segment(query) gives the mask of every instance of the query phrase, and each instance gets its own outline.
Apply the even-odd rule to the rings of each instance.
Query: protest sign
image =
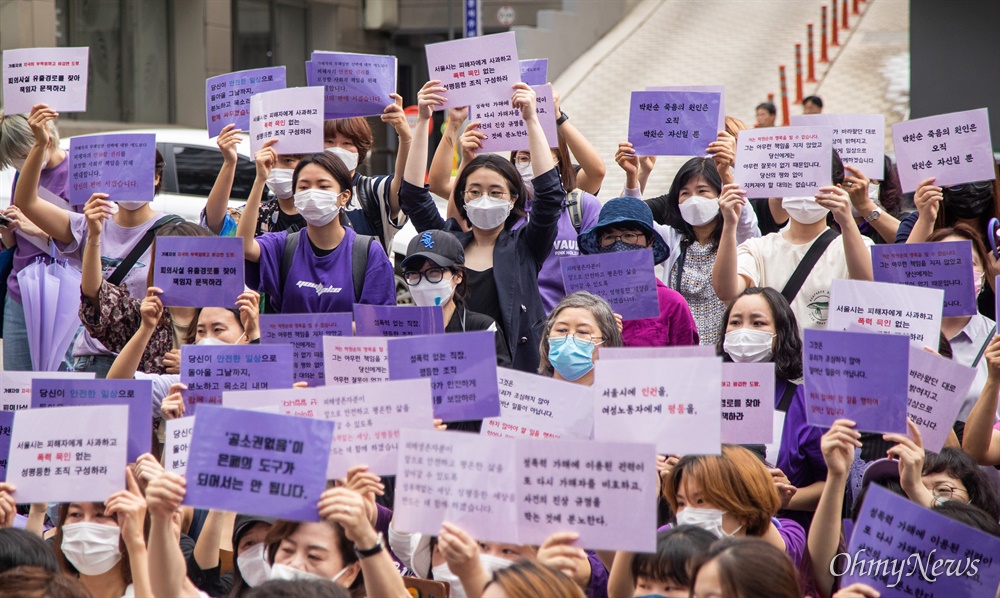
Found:
[[[228,124],[235,124],[237,129],[248,131],[250,126],[250,99],[254,94],[286,88],[285,66],[275,66],[228,73],[206,79],[206,119],[209,137],[214,139]]]
[[[942,289],[944,293],[943,317],[975,315],[977,310],[971,240],[928,243],[874,245],[871,249],[874,277],[875,281],[929,288]]]
[[[429,44],[425,46],[430,80],[440,80],[448,90],[445,94],[446,100],[438,109],[455,107],[470,106],[486,97],[493,99],[510,98],[513,93],[512,86],[520,81],[520,68],[514,32],[496,34]]]
[[[294,372],[296,381],[306,381],[312,386],[321,386],[325,384],[325,378],[323,358],[323,336],[350,336],[352,332],[352,316],[348,313],[318,313],[316,314],[262,314],[259,318],[262,344],[291,344],[294,349]]]
[[[892,133],[898,171],[903,193],[914,192],[921,180],[934,177],[934,185],[942,187],[995,179],[994,163],[987,108],[981,109],[952,113],[905,121],[892,125]]]
[[[721,93],[678,91],[633,91],[631,95],[628,132],[628,141],[632,144],[637,156],[674,155],[687,156],[704,155],[709,144],[717,139],[721,99]]]
[[[488,136],[483,141],[479,152],[494,152],[523,150],[528,151],[530,147],[527,127],[519,109],[513,108],[509,96],[491,99],[487,98],[470,105],[470,120],[481,122],[477,129]],[[536,113],[549,146],[554,148],[558,146],[558,134],[555,113],[555,109],[551,85],[532,86],[536,94]]]
[[[644,250],[574,256],[559,258],[566,295],[578,291],[588,291],[606,300],[617,314],[621,315],[623,320],[630,320],[654,317],[660,315],[652,250]]]
[[[390,97],[396,90],[397,60],[396,56],[337,52],[322,52],[314,51],[306,65],[307,85],[324,87],[324,119],[333,119],[382,115],[386,107],[395,101]]]
[[[186,471],[187,462],[190,451],[190,443],[195,420],[194,416],[165,420],[165,440],[163,448],[163,466],[166,471],[183,475]]]
[[[911,345],[909,355],[908,416],[920,429],[925,450],[939,453],[942,449],[977,374],[977,370],[959,363]]]
[[[531,86],[544,85],[547,83],[547,77],[548,59],[519,59],[520,81]]]
[[[898,335],[806,329],[803,360],[807,420],[810,425],[830,427],[836,419],[852,419],[860,431],[889,433],[906,433],[907,396],[909,377],[909,344],[906,338]]]
[[[142,454],[150,452],[152,433],[152,382],[148,380],[114,379],[84,380],[62,379],[38,379],[34,381],[32,392],[32,409],[71,406],[124,405],[129,406],[128,417],[127,459],[134,463]]]
[[[807,126],[824,125],[833,127],[832,147],[837,152],[843,163],[855,167],[871,180],[884,181],[885,125],[885,117],[881,114],[823,114],[791,115],[791,126]]]
[[[645,91],[665,92],[701,92],[716,93],[720,96],[717,131],[721,132],[726,130],[725,115],[725,87],[722,85],[689,85],[685,86],[655,86],[647,87]],[[706,146],[711,140],[706,142]]]
[[[1000,539],[915,503],[873,483],[866,494],[845,553],[838,554],[830,564],[831,573],[842,577],[841,588],[860,582],[886,596],[994,596],[1000,582]]]
[[[773,442],[775,436],[780,436],[781,430],[773,430],[775,403],[775,384],[774,363],[722,363],[722,389],[721,393],[722,409],[722,420],[721,439],[723,443],[736,444],[767,444]]]
[[[498,416],[500,412],[496,365],[496,348],[493,330],[391,339],[388,342],[388,356],[389,376],[391,380],[430,378],[432,382],[434,417],[447,422],[474,420]]]
[[[183,392],[187,415],[193,415],[197,406],[204,404],[221,404],[224,391],[283,389],[291,388],[293,383],[293,373],[289,365],[292,361],[293,349],[291,345],[265,345],[255,344],[218,346],[206,345],[184,345],[181,349],[180,375],[182,383],[188,387]]]
[[[497,368],[500,405],[500,417],[486,419],[482,425],[481,434],[493,437],[589,440],[593,433],[593,388],[507,368]]]
[[[716,357],[691,357],[658,360],[610,361],[599,360],[595,362],[594,439],[598,441],[616,442],[622,439],[655,444],[659,454],[721,454],[721,417],[722,361]]]
[[[56,47],[52,48],[31,48],[9,49],[3,51],[3,108],[7,115],[30,113],[35,104],[44,104],[58,112],[85,112],[87,103],[89,47]]]
[[[226,408],[257,411],[277,414],[281,412],[279,405],[281,395],[276,394],[273,390],[248,390],[244,391],[229,391],[223,392],[221,405]],[[290,392],[297,393],[304,389],[293,388]]]
[[[391,306],[354,304],[354,319],[356,327],[356,337],[394,337],[437,334],[444,334],[445,327],[442,308],[438,306],[419,307],[415,306]]]
[[[342,384],[354,384],[389,380],[388,338],[333,337],[323,337],[323,359],[326,385]]]
[[[216,307],[233,308],[238,298],[244,291],[244,261],[242,239],[235,237],[210,237],[164,236],[157,239],[155,247],[153,285],[163,290],[160,298],[163,305],[173,307]]]
[[[196,507],[223,510],[300,521],[319,521],[317,504],[326,486],[326,459],[316,455],[327,455],[331,444],[334,426],[333,422],[205,405],[198,413],[192,433],[186,471],[187,489],[183,504]]]
[[[255,154],[267,140],[278,139],[273,149],[279,154],[309,154],[323,151],[324,87],[300,87],[275,90],[256,94],[251,97],[250,108],[250,135],[251,153]]]
[[[75,205],[84,205],[93,193],[106,193],[109,201],[152,201],[154,197],[154,187],[156,152],[155,134],[139,133],[114,133],[107,134],[70,137],[70,204]]]
[[[6,477],[7,466],[10,452],[10,445],[14,415],[14,412],[0,411],[0,481],[4,481]]]
[[[831,285],[828,324],[829,330],[847,330],[851,324],[858,325],[873,332],[908,336],[912,342],[922,347],[926,346],[936,350],[939,342],[944,293],[941,289],[921,288],[895,284],[856,280],[834,279]]]
[[[832,127],[827,126],[745,129],[739,132],[734,170],[735,182],[748,192],[751,197],[813,197],[820,187],[832,185]]]
[[[129,407],[122,405],[100,405],[21,410],[15,413],[10,448],[6,481],[17,488],[17,500],[27,503],[71,502],[103,502],[112,494],[125,488]]]
[[[607,347],[603,346],[599,349],[601,360],[646,359],[655,359],[681,357],[716,357],[716,350],[714,346],[702,345],[692,346],[650,347]]]
[[[94,372],[49,372],[15,371],[0,370],[0,395],[3,399],[0,403],[0,411],[13,411],[30,408],[31,404],[32,388],[33,381],[37,379],[61,379],[92,380],[96,377]]]

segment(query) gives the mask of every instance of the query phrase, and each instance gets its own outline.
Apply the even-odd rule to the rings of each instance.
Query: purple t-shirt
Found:
[[[557,235],[551,252],[543,263],[537,279],[540,296],[546,313],[550,312],[566,294],[563,282],[560,266],[560,258],[580,255],[577,242],[578,234],[572,223],[572,217],[568,209],[563,209],[557,227]],[[580,196],[581,206],[581,219],[580,232],[585,231],[597,224],[601,207],[600,200],[591,194],[584,192]]]
[[[803,385],[799,385],[787,410],[782,431],[776,466],[786,475],[790,483],[798,489],[826,479],[827,469],[820,447],[823,429],[808,424]],[[782,517],[793,520],[808,531],[814,512],[785,510],[780,513]],[[788,383],[778,379],[775,390],[775,405],[780,400]]]
[[[305,233],[300,236],[284,286],[284,296],[279,281],[281,260],[288,232],[268,233],[255,238],[260,247],[259,278],[259,291],[266,293],[276,305],[280,305],[280,313],[332,313],[352,311],[355,298],[352,269],[352,252],[357,233],[348,228],[340,245],[327,255],[317,257]],[[392,266],[380,244],[374,241],[369,248],[368,261],[360,303],[378,305],[395,305],[395,281]]]
[[[13,300],[21,304],[21,295],[17,275],[23,268],[32,263],[39,257],[45,258],[46,263],[51,261],[48,253],[35,246],[20,231],[15,231],[17,243],[13,258],[12,272],[8,278],[8,293]],[[68,181],[69,167],[69,159],[68,154],[60,163],[41,172],[39,179],[39,186],[68,201],[69,197]],[[15,180],[11,190],[11,197],[13,199],[17,181]]]

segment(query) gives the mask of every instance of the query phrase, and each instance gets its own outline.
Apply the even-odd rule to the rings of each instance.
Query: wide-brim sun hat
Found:
[[[654,264],[658,264],[669,258],[670,250],[666,243],[655,230],[653,216],[651,210],[642,200],[631,197],[619,197],[610,200],[604,204],[600,212],[599,219],[595,225],[580,234],[578,238],[579,250],[584,254],[595,254],[600,253],[600,243],[598,235],[604,228],[614,226],[618,228],[635,228],[643,231],[648,240],[652,241],[651,248],[653,252]]]

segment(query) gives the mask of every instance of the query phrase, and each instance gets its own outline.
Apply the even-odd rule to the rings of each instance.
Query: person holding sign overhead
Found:
[[[513,86],[512,106],[520,112],[528,129],[535,193],[528,224],[515,230],[515,224],[526,216],[527,189],[513,164],[496,155],[480,155],[464,166],[455,184],[455,199],[460,215],[472,229],[467,233],[456,219],[443,220],[424,183],[427,167],[428,121],[432,119],[434,107],[444,103],[446,89],[437,81],[429,81],[418,93],[419,112],[413,147],[408,157],[400,199],[403,209],[419,232],[441,229],[455,235],[465,250],[469,294],[467,304],[470,309],[493,318],[500,326],[507,340],[514,369],[534,372],[539,362],[538,350],[545,314],[537,284],[538,272],[551,250],[565,193],[560,183],[543,130],[535,112],[535,92],[522,82]]]

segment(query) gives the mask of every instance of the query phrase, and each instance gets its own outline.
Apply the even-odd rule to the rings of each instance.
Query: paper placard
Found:
[[[22,371],[10,371],[0,370],[0,394],[3,398],[0,404],[0,411],[13,411],[30,408],[31,404],[32,388],[33,381],[37,379],[61,379],[92,380],[96,377],[94,372],[44,372]]]
[[[871,247],[874,278],[876,282],[886,282],[928,288],[942,289],[944,293],[943,317],[974,315],[978,312],[973,269],[972,244],[970,240],[927,243],[875,245]]]
[[[820,187],[832,185],[832,126],[812,126],[808,127],[786,127],[743,130],[739,132],[734,170],[736,183],[753,197],[793,197],[814,196]]]
[[[93,193],[106,193],[109,201],[152,201],[154,197],[154,187],[156,152],[155,134],[114,133],[97,135],[70,137],[70,204],[75,205],[84,205]]]
[[[942,187],[995,179],[995,174],[987,108],[952,113],[905,121],[892,125],[892,133],[898,171],[903,193],[914,192],[920,181],[931,177],[935,178],[934,185]]]
[[[493,330],[392,339],[388,340],[389,372],[391,380],[430,378],[432,382],[434,417],[447,422],[477,420],[498,416],[500,412],[496,365],[496,348]]]
[[[291,345],[256,345],[202,346],[185,344],[181,349],[180,375],[182,383],[188,386],[183,392],[187,415],[193,415],[196,407],[205,404],[221,404],[224,391],[284,389],[292,388],[293,374],[291,366],[293,359],[293,349]]]
[[[512,86],[520,80],[520,68],[514,32],[496,34],[429,44],[425,46],[428,68],[428,79],[441,81],[448,90],[445,94],[446,102],[436,109],[469,106],[485,97],[494,98],[510,97],[513,93]]]
[[[49,108],[58,112],[85,112],[87,106],[89,47],[57,47],[53,48],[31,48],[9,49],[3,51],[3,108],[6,115],[29,114],[35,104],[46,104]]]
[[[922,288],[879,282],[834,279],[831,283],[828,330],[848,330],[851,325],[857,325],[873,332],[904,335],[919,346],[937,350],[939,342],[944,291],[938,289]]]
[[[294,348],[294,372],[296,381],[306,381],[312,386],[322,386],[326,383],[323,356],[323,336],[350,336],[352,332],[352,316],[348,313],[318,313],[316,314],[262,314],[259,318],[261,333],[261,344],[291,344]]]
[[[228,73],[206,79],[206,120],[210,139],[218,136],[224,127],[234,123],[237,129],[248,131],[250,126],[250,99],[254,94],[286,88],[286,75],[285,66],[275,66]]]
[[[251,152],[255,154],[269,139],[279,139],[273,147],[279,155],[296,154],[309,154],[323,151],[324,87],[300,87],[275,90],[256,94],[251,97],[250,110],[250,136]]]
[[[319,521],[317,504],[326,486],[326,460],[316,457],[327,453],[331,444],[334,426],[333,422],[205,405],[199,412],[194,426],[186,472],[187,489],[183,504],[195,507],[223,510],[300,521]]]
[[[195,420],[194,415],[165,421],[165,440],[163,450],[163,466],[165,471],[185,475],[188,457],[190,452],[190,444]]]
[[[486,134],[487,138],[482,140],[482,146],[479,152],[494,152],[530,150],[530,146],[527,127],[519,110],[512,107],[510,93],[507,97],[477,101],[470,107],[470,120],[480,122],[478,130]],[[536,93],[536,113],[549,146],[554,148],[558,146],[558,134],[555,113],[555,109],[551,85],[541,85],[531,87]]]
[[[57,407],[49,409],[29,409],[15,412],[6,481],[16,487],[17,500],[26,503],[72,502],[104,502],[112,493],[125,489],[129,408],[121,404],[95,406]]]
[[[593,388],[506,368],[497,368],[501,416],[484,420],[480,433],[487,436],[506,438],[530,438],[580,440],[590,440],[593,434]]]
[[[382,115],[387,106],[395,102],[390,96],[396,91],[397,61],[396,56],[338,52],[322,52],[314,51],[306,65],[306,71],[308,86],[324,86],[324,119],[333,119]]]
[[[10,445],[14,416],[14,412],[0,411],[0,481],[6,480],[6,474],[10,450]]]
[[[244,260],[242,239],[235,237],[210,237],[164,236],[157,239],[155,246],[153,285],[164,291],[160,296],[163,305],[174,307],[214,307],[233,308],[238,298],[244,291]]]
[[[721,93],[677,91],[633,91],[631,95],[628,132],[628,141],[632,144],[637,156],[675,155],[684,156],[704,155],[709,144],[717,139],[721,99]]]
[[[858,430],[869,432],[894,433],[906,433],[907,398],[909,375],[909,344],[907,338],[897,335],[806,329],[803,360],[807,422],[813,426],[830,427],[836,419],[849,419],[856,422]]]
[[[721,416],[722,360],[716,357],[693,357],[657,360],[613,361],[599,360],[595,362],[595,415],[594,440],[606,442],[632,441],[654,443],[659,454],[721,454]]]
[[[646,91],[692,92],[701,92],[718,93],[720,96],[720,100],[717,131],[721,132],[726,130],[725,114],[725,87],[722,85],[689,85],[687,86],[655,86],[647,87]]]
[[[774,442],[775,382],[774,363],[722,363],[722,420],[721,439],[723,443],[736,444],[769,444]],[[777,433],[780,437],[781,429]]]
[[[881,114],[822,114],[791,115],[791,126],[804,126],[825,125],[833,127],[832,148],[837,151],[843,163],[855,167],[871,180],[884,181],[885,127],[885,117]]]
[[[967,395],[976,377],[977,370],[911,345],[909,355],[909,376],[907,412],[909,417],[920,429],[925,451],[940,452],[944,445]]]
[[[620,314],[623,320],[632,320],[659,316],[659,307],[652,249],[565,257],[559,259],[566,295],[578,291],[588,291],[606,300],[616,313]]]
[[[531,86],[544,85],[547,83],[547,77],[548,59],[519,59],[520,81]]]
[[[367,383],[389,380],[388,339],[375,337],[371,338],[349,337],[323,337],[323,357],[326,385]]]
[[[394,337],[439,334],[444,333],[445,327],[442,308],[438,306],[419,307],[413,306],[391,306],[354,304],[354,319],[356,326],[356,336],[361,337]]]
[[[601,360],[646,359],[657,359],[683,357],[713,357],[717,355],[715,347],[707,345],[694,345],[692,346],[652,347],[606,347],[602,346],[598,349]]]

